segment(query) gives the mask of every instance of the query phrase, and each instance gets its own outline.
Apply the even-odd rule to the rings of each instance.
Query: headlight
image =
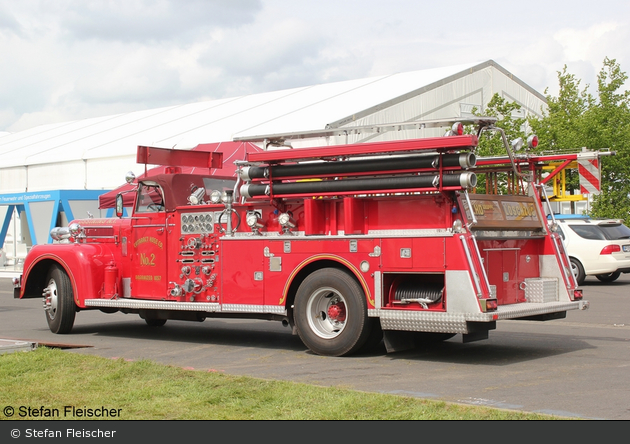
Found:
[[[76,223],[73,223],[68,226],[70,233],[75,239],[79,237],[83,234],[83,228],[80,224]]]
[[[70,236],[70,231],[68,227],[54,227],[50,232],[50,234],[53,240],[58,241],[64,240],[69,238],[71,235]]]

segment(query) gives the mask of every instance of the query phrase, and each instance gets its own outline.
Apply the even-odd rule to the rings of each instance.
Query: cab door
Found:
[[[131,296],[135,298],[148,299],[162,299],[167,297],[167,265],[166,214],[161,191],[158,185],[140,183],[137,200],[131,227],[131,261],[132,265],[131,288]]]

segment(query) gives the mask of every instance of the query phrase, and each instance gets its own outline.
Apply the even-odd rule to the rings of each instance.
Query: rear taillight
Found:
[[[575,289],[573,293],[574,297],[573,299],[576,300],[582,300],[583,296],[582,290],[580,289]]]
[[[618,245],[612,244],[614,245],[608,245],[601,250],[600,255],[613,254],[611,253],[619,252],[621,251],[621,247]]]
[[[482,302],[485,301],[485,312],[489,311],[493,311],[497,310],[498,306],[497,299],[484,299],[486,300],[482,300]]]

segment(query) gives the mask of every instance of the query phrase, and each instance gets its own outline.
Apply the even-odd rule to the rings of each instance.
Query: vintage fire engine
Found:
[[[461,333],[464,342],[485,339],[500,319],[550,320],[565,317],[568,310],[589,308],[574,278],[561,239],[546,218],[546,195],[538,177],[542,157],[518,155],[493,118],[478,118],[478,134],[465,134],[459,121],[441,137],[304,148],[264,149],[236,162],[235,178],[182,173],[182,166],[220,167],[222,154],[138,146],[138,163],[167,166],[164,173],[128,180],[136,185],[132,216],[123,218],[123,195],[117,195],[117,218],[86,218],[52,230],[53,244],[34,246],[26,257],[22,276],[14,281],[16,298],[43,297],[47,325],[56,333],[70,333],[77,312],[89,310],[138,314],[150,326],[163,326],[168,319],[198,321],[218,317],[276,320],[291,328],[311,351],[321,355],[344,356],[383,342],[388,352],[400,350],[423,341],[444,340]],[[481,131],[499,131],[508,155],[478,164],[475,152]],[[484,175],[488,191],[476,193],[478,175]],[[445,126],[445,122],[423,122],[420,127]]]

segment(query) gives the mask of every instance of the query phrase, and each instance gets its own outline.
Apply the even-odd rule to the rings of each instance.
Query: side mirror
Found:
[[[120,217],[119,218],[123,216],[124,208],[123,200],[123,196],[122,193],[118,193],[116,197],[115,204],[116,217]]]

